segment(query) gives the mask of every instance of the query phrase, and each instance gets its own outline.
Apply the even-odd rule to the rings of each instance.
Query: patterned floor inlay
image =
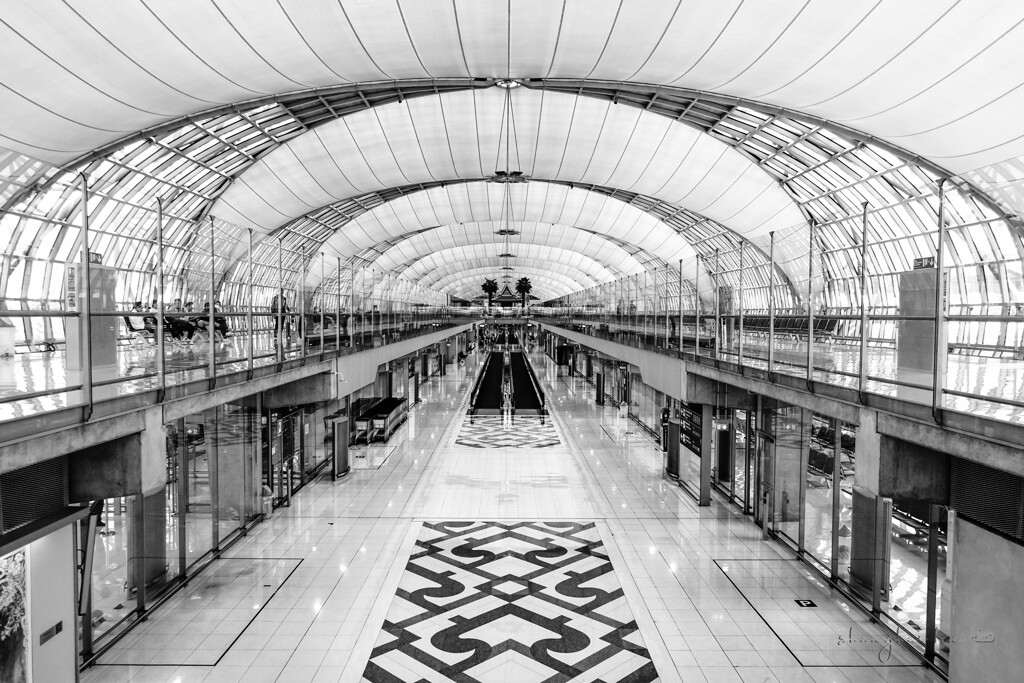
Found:
[[[455,445],[468,446],[478,448],[546,448],[560,445],[560,439],[551,419],[547,418],[542,422],[540,417],[515,417],[511,426],[505,426],[504,418],[500,416],[476,416],[472,424],[466,417],[455,441]]]
[[[576,680],[637,683],[658,680],[658,676],[594,523],[560,522],[425,522],[362,676],[370,683],[453,680],[467,683],[565,681]]]

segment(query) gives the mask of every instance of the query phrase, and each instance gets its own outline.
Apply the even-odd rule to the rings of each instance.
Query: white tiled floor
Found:
[[[615,411],[593,405],[593,390],[577,378],[555,378],[554,369],[537,354],[534,358],[564,443],[545,449],[483,449],[453,445],[474,371],[473,360],[424,386],[423,402],[392,440],[398,447],[378,469],[356,471],[338,483],[323,479],[307,487],[285,508],[224,554],[228,558],[291,558],[302,560],[213,666],[195,664],[96,666],[83,675],[87,683],[102,681],[359,681],[388,610],[423,520],[595,520],[626,596],[662,681],[924,681],[939,680],[895,654],[883,664],[876,652],[884,647],[884,634],[850,615],[820,587],[787,573],[793,565],[778,546],[761,540],[759,529],[720,500],[701,510],[677,486],[662,478],[662,454],[646,436],[624,428]],[[834,628],[814,632],[825,613],[843,613],[855,628],[856,642],[840,643]],[[184,592],[178,604],[162,608],[151,620],[199,623],[203,610],[188,610]],[[798,607],[790,594],[801,592],[823,612]]]

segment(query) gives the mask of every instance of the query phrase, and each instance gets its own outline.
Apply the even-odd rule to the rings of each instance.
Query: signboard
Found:
[[[797,599],[795,601],[799,607],[812,608],[816,607],[816,605],[813,601],[805,599]]]
[[[73,267],[66,268],[66,287],[67,309],[72,311],[77,309],[77,270]]]
[[[698,456],[701,454],[702,408],[701,404],[693,404],[682,401],[680,409],[680,444]]]
[[[931,268],[935,267],[935,256],[915,258],[913,262],[913,269],[917,270],[918,269]]]

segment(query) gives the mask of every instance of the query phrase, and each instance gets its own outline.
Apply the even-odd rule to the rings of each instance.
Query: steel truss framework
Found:
[[[82,173],[90,189],[89,215],[95,250],[117,256],[114,265],[126,273],[123,292],[130,291],[130,273],[154,266],[158,199],[162,202],[165,271],[187,280],[191,273],[210,273],[211,261],[206,226],[213,203],[245,170],[284,143],[330,121],[384,104],[494,86],[489,78],[376,82],[291,93],[219,107],[137,133],[58,169],[15,153],[0,161],[0,196],[5,206],[0,222],[7,238],[0,288],[10,307],[35,307],[60,300],[60,269],[53,266],[74,259],[79,237]],[[891,306],[895,293],[894,274],[911,268],[914,259],[935,254],[939,204],[938,181],[947,175],[942,169],[888,144],[822,120],[754,102],[683,89],[595,81],[523,80],[524,87],[606,100],[649,111],[693,127],[733,147],[773,177],[798,206],[808,222],[776,235],[776,264],[787,274],[809,272],[826,306],[858,306],[856,281],[863,266],[873,278],[873,301]],[[948,238],[947,262],[955,267],[950,300],[958,305],[1006,308],[1021,301],[1022,230],[1020,220],[962,177],[946,182],[943,208]],[[435,184],[417,184],[367,193],[316,209],[256,238],[253,280],[270,288],[283,268],[295,287],[326,240],[358,216],[397,198],[428,189]],[[728,284],[742,268],[747,269],[746,291],[752,296],[769,281],[765,243],[749,244],[726,226],[682,207],[616,188],[557,181],[573,187],[618,199],[653,215],[684,237],[701,258],[701,269]],[[237,280],[246,229],[214,220],[222,241],[239,246],[218,252],[211,265],[221,283]],[[371,267],[389,243],[379,243],[352,257],[351,263]],[[654,253],[633,253],[646,269],[672,268]],[[807,285],[789,277],[792,301],[804,300]],[[862,259],[860,243],[865,236],[868,244]]]

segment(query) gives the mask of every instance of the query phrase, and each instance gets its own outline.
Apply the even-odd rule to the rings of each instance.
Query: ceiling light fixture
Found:
[[[505,90],[504,104],[498,138],[498,147],[494,166],[496,170],[486,181],[503,185],[503,202],[500,220],[501,228],[495,232],[503,238],[503,248],[498,255],[500,270],[505,272],[501,279],[508,281],[510,276],[506,273],[515,270],[509,261],[517,256],[510,249],[510,237],[521,233],[513,228],[512,201],[510,185],[526,183],[531,178],[522,171],[515,128],[514,105],[511,91],[523,84],[514,80],[507,74],[505,79],[497,80],[495,84]],[[514,170],[511,161],[511,154],[516,153],[516,164]]]
[[[493,175],[486,177],[486,182],[507,184],[510,183],[524,183],[529,182],[530,176],[526,175],[521,171],[506,171],[496,170]]]

